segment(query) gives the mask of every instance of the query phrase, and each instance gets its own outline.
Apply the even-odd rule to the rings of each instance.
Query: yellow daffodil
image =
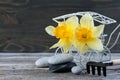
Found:
[[[67,53],[71,47],[73,43],[74,36],[74,32],[76,28],[78,25],[78,18],[75,16],[68,18],[67,20],[62,22],[58,22],[58,26],[54,27],[55,26],[49,26],[45,28],[46,31],[49,35],[54,36],[58,39],[59,39],[59,41],[51,47],[50,48],[50,49],[58,47],[62,47],[64,51],[64,53]]]
[[[87,49],[91,49],[101,51],[103,50],[103,45],[100,39],[99,38],[101,34],[102,32],[103,34],[104,26],[105,25],[100,25],[96,27],[94,26],[94,22],[92,16],[91,15],[87,13],[88,14],[86,14],[81,17],[79,26],[76,28],[75,34],[75,38],[74,45],[78,50],[79,52],[83,54],[89,50]]]

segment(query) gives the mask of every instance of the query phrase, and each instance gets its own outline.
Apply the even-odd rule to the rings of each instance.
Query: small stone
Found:
[[[49,66],[49,70],[52,72],[57,73],[70,72],[72,67],[75,66],[76,66],[76,64],[72,62],[68,62],[66,63],[57,64],[51,65]]]
[[[41,58],[37,60],[36,60],[35,64],[36,66],[41,68],[45,68],[49,67],[49,65],[48,61],[49,57],[45,57]]]
[[[81,68],[78,66],[74,66],[73,68],[72,66],[71,72],[74,74],[80,74],[82,72],[82,68]]]
[[[59,54],[54,56],[53,56],[49,58],[48,63],[51,64],[59,64],[68,62],[72,62],[73,60],[73,56],[69,54]]]

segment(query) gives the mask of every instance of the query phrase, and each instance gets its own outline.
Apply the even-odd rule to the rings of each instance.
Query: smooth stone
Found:
[[[50,64],[48,62],[49,57],[44,57],[42,58],[41,58],[37,60],[36,59],[35,65],[40,68],[45,68],[49,67]]]
[[[68,62],[72,62],[73,60],[73,56],[69,54],[59,54],[54,56],[53,56],[49,58],[48,63],[51,64],[59,64]]]
[[[81,68],[78,66],[74,66],[73,68],[72,66],[71,72],[74,74],[80,74],[82,72],[82,68]]]
[[[72,67],[75,66],[76,66],[76,64],[72,62],[66,62],[68,63],[64,63],[52,65],[49,66],[49,71],[56,73],[57,73],[70,72]]]

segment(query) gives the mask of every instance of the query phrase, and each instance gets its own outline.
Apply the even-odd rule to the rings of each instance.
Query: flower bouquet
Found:
[[[104,34],[105,25],[111,24],[117,22],[115,20],[100,14],[95,12],[87,11],[85,12],[80,12],[63,15],[52,19],[59,25],[55,26],[51,26],[51,25],[46,27],[45,30],[49,35],[56,37],[56,38],[60,40],[52,46],[51,45],[50,49],[57,48],[55,52],[55,56],[47,60],[45,59],[46,60],[46,64],[52,64],[52,67],[50,67],[50,70],[53,72],[62,70],[61,71],[72,69],[71,71],[74,73],[78,73],[82,70],[86,68],[86,63],[89,61],[101,61],[110,60],[111,58],[111,54],[110,50],[113,46],[114,47],[118,40],[120,35],[120,31],[115,41],[112,46],[108,46],[110,42],[112,36],[120,26],[119,24],[111,33],[108,39],[107,43],[105,43],[105,38],[107,35],[108,34]],[[99,23],[100,25],[95,26],[95,22]],[[76,63],[77,67],[73,67]],[[63,65],[66,68],[66,69],[63,69]],[[73,63],[69,62],[71,61],[75,63]],[[71,67],[71,68],[69,67],[70,65]],[[60,55],[61,54],[63,55]],[[70,55],[67,55],[68,54]],[[67,68],[66,67],[67,65]]]

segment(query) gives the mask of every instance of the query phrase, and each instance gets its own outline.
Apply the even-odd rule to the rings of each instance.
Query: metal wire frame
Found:
[[[103,60],[103,56],[106,55],[108,56],[108,59],[106,60],[110,60],[111,58],[111,53],[110,49],[112,49],[115,45],[119,39],[120,35],[120,32],[119,32],[115,41],[112,45],[113,46],[108,47],[108,46],[110,43],[111,39],[113,35],[120,26],[120,23],[111,33],[106,44],[104,44],[105,40],[105,36],[106,38],[107,34],[102,34],[100,37],[100,38],[102,41],[104,45],[102,46],[104,46],[104,50],[102,52],[95,50],[90,50],[86,53],[89,53],[89,55],[87,55],[86,61],[92,60],[89,58],[95,54],[92,53],[100,54],[101,52],[100,59]],[[66,21],[64,20],[72,16],[81,16],[85,14],[85,13],[89,13],[93,18],[94,20],[102,24],[106,25],[114,23],[118,22],[117,21],[108,17],[95,12],[87,11],[83,11],[85,12],[80,12],[72,13],[68,14],[53,18],[52,20],[56,21],[54,22],[59,22],[59,20],[63,19],[61,20]],[[76,55],[80,57],[75,58],[77,57],[74,58],[76,63],[79,63],[82,68],[83,68],[83,66],[85,65],[81,64],[81,58],[84,56],[81,57],[80,53],[72,46],[68,53],[73,55],[73,53],[75,57]],[[64,52],[62,47],[58,47],[55,52],[55,56],[56,55],[60,52],[58,51],[61,51],[61,53],[65,53]],[[76,51],[76,53],[73,52]]]

